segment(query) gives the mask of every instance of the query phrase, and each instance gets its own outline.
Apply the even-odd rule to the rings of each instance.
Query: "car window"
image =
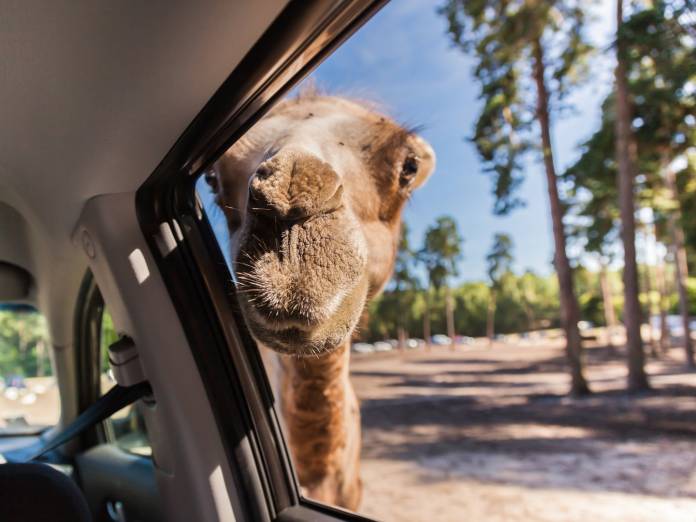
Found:
[[[120,410],[105,421],[104,425],[107,441],[116,445],[123,450],[142,456],[152,457],[152,452],[141,408],[146,407],[141,400]],[[117,341],[119,337],[114,327],[112,318],[106,307],[103,313],[101,325],[99,363],[100,361],[100,395],[106,394],[116,383],[109,363],[108,348],[111,344]]]
[[[44,317],[31,307],[12,306],[0,310],[0,433],[29,433],[38,431],[42,428],[56,424],[60,416],[60,400],[49,352],[49,341]]]
[[[450,2],[390,2],[242,136],[202,174],[195,188],[228,266],[214,256],[246,325],[264,362],[283,434],[304,497],[386,520],[480,520],[685,519],[696,504],[683,476],[693,476],[696,460],[683,458],[682,438],[694,421],[696,218],[696,120],[693,115],[695,65],[692,10],[683,2],[630,3],[626,2]],[[690,497],[688,506],[675,507],[673,496]]]

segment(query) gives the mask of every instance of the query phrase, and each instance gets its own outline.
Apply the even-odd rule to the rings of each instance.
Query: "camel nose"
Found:
[[[303,219],[319,214],[332,212],[340,207],[342,202],[343,188],[338,175],[330,165],[313,155],[303,151],[286,150],[279,152],[270,159],[261,164],[250,181],[248,211],[262,215],[291,220]]]

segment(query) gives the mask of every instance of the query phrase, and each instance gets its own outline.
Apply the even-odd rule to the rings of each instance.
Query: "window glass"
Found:
[[[105,421],[105,429],[108,441],[115,444],[123,450],[142,456],[152,456],[152,451],[149,441],[141,408],[146,407],[140,399],[139,401],[120,410]],[[108,347],[119,338],[115,330],[110,312],[105,308],[102,319],[100,350],[100,379],[102,395],[111,389],[116,383],[109,364]]]
[[[34,308],[13,306],[0,309],[0,433],[27,433],[34,432],[43,427],[54,425],[58,421],[60,414],[60,402],[58,390],[53,372],[45,319]]]
[[[226,152],[198,182],[197,191],[226,259],[245,321],[265,361],[288,448],[305,496],[386,520],[685,520],[696,507],[692,450],[696,411],[693,349],[696,308],[696,151],[694,18],[686,2],[623,3],[625,79],[616,82],[616,2],[526,2],[392,1]]]

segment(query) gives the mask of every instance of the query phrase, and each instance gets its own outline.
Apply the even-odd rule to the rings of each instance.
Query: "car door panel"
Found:
[[[121,522],[157,522],[164,519],[157,501],[158,495],[153,459],[129,453],[112,444],[101,444],[77,456],[75,466],[85,495],[96,522],[117,520]],[[120,501],[122,509],[116,507]]]

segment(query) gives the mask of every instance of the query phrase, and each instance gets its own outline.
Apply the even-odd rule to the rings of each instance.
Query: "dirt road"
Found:
[[[588,349],[588,376],[595,395],[581,400],[565,397],[568,385],[560,341],[528,346],[499,344],[491,349],[470,347],[355,357],[351,366],[354,383],[362,404],[364,447],[363,460],[364,500],[361,512],[383,520],[406,522],[438,520],[537,521],[696,521],[696,374],[686,372],[677,349],[661,360],[650,360],[648,368],[655,391],[635,398],[624,394],[625,376],[623,356],[598,347]]]

